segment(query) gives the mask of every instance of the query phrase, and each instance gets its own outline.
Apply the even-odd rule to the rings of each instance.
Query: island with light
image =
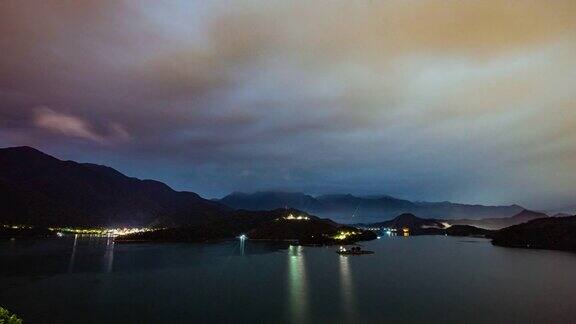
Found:
[[[121,235],[116,237],[116,242],[120,243],[141,242],[206,242],[233,239],[240,237],[254,241],[265,241],[288,242],[305,245],[326,245],[347,244],[376,239],[376,234],[371,231],[363,230],[351,226],[339,224],[328,219],[322,219],[294,209],[278,209],[270,211],[253,211],[239,210],[231,215],[196,224]]]

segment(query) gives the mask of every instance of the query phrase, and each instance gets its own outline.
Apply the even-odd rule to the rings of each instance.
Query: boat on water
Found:
[[[361,250],[363,249],[359,246],[355,246],[348,249],[342,246],[340,246],[340,248],[335,252],[341,255],[359,255],[374,254],[374,252],[373,251]]]

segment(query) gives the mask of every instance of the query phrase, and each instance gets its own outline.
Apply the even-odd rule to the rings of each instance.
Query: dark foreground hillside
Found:
[[[0,223],[45,226],[134,226],[190,224],[226,214],[231,209],[216,202],[207,200],[192,192],[177,192],[162,182],[131,178],[109,167],[93,164],[63,161],[29,147],[0,148],[0,194],[2,198],[0,206]]]
[[[565,250],[576,251],[576,216],[570,217],[555,217],[536,219],[523,224],[516,225],[500,230],[494,234],[492,243],[498,246],[542,249]]]

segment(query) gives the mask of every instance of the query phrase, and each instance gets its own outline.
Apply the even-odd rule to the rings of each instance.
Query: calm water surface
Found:
[[[494,247],[487,240],[433,236],[409,237],[392,237],[365,243],[364,247],[377,253],[366,256],[338,256],[333,246],[322,248],[272,245],[252,242],[228,242],[217,244],[154,244],[116,245],[104,238],[69,237],[46,240],[19,240],[0,243],[0,304],[20,315],[28,323],[200,323],[204,322],[253,323],[317,323],[442,322],[463,323],[576,323],[576,254],[559,252],[513,249]]]

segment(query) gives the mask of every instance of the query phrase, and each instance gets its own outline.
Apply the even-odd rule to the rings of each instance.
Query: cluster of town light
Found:
[[[24,225],[3,225],[1,226],[5,228],[16,229],[30,229],[34,228],[32,226]]]
[[[284,219],[289,220],[308,220],[311,219],[307,216],[298,215],[300,216],[295,216],[292,214],[287,215],[289,216],[284,217]]]
[[[110,229],[92,228],[49,228],[49,230],[57,232],[59,235],[64,233],[75,234],[97,235],[108,236],[119,236],[137,233],[152,231],[156,229],[148,228],[114,228]]]
[[[395,236],[399,235],[404,236],[410,236],[410,229],[406,227],[398,229],[394,228],[380,227],[363,227],[363,229],[372,231],[377,232],[382,232],[388,236]],[[380,236],[377,237],[380,238]]]
[[[345,240],[349,237],[351,236],[360,234],[361,233],[352,231],[350,232],[340,231],[337,235],[333,237],[334,239],[341,240]]]
[[[155,229],[147,228],[121,228],[123,229],[118,228],[116,229],[109,229],[106,234],[108,234],[112,236],[118,236],[131,234],[145,232],[149,232],[154,230]]]
[[[67,228],[69,227],[61,228],[56,228],[50,227],[49,230],[54,232],[72,234],[76,234],[97,235],[105,235],[105,229],[87,228]]]
[[[391,236],[393,236],[400,235],[396,233],[400,230],[398,230],[394,228],[385,228],[385,231],[386,235]],[[410,234],[410,229],[408,228],[401,228],[402,236],[409,236]]]
[[[119,236],[137,233],[153,231],[157,229],[151,228],[89,228],[53,227],[49,227],[48,230],[55,232],[58,237],[61,237],[67,234],[93,235],[98,236]],[[2,224],[1,226],[5,228],[16,229],[32,229],[32,226],[24,225],[10,225]]]

